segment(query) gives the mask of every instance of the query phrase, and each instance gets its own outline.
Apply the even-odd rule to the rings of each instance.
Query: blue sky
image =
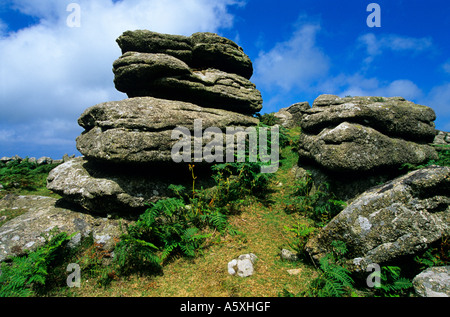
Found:
[[[84,110],[100,102],[125,99],[126,95],[114,90],[112,64],[121,54],[115,40],[124,30],[143,29],[166,33],[189,35],[199,31],[214,32],[236,41],[252,59],[255,71],[252,80],[263,95],[264,103],[263,113],[277,111],[296,102],[307,101],[312,103],[317,96],[325,93],[343,96],[402,96],[411,101],[432,107],[437,114],[436,127],[441,130],[450,131],[450,3],[444,0],[374,0],[370,1],[358,0],[143,0],[3,0],[0,5],[0,157],[17,155],[32,157],[49,156],[60,159],[64,153],[80,155],[76,149],[75,138],[83,131],[76,121]],[[371,13],[366,10],[369,3],[378,3],[381,9],[381,27],[370,28],[365,21]],[[71,13],[66,8],[71,2],[80,6],[80,27],[68,27],[67,19]]]

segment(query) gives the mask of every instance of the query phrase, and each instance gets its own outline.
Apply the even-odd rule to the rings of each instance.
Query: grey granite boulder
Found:
[[[132,32],[127,30],[117,41],[122,48],[123,55],[113,63],[114,81],[116,88],[130,97],[144,97],[148,96],[166,99],[191,102],[203,107],[224,109],[241,113],[252,114],[259,112],[262,108],[262,99],[261,94],[249,80],[253,72],[252,64],[249,58],[238,45],[230,40],[211,33],[196,33],[189,37],[170,35],[141,30]]]
[[[81,238],[86,237],[92,234],[94,241],[106,251],[109,252],[113,251],[116,243],[122,233],[120,226],[130,222],[125,219],[118,220],[110,219],[106,216],[94,216],[78,211],[59,206],[56,198],[37,196],[21,196],[9,195],[0,200],[0,210],[9,209],[22,209],[25,213],[7,222],[0,227],[0,263],[9,257],[22,255],[27,251],[33,251],[37,248],[45,243],[44,234],[51,232],[55,228],[62,232],[66,232],[70,235],[75,234],[69,244],[71,246],[76,246],[81,240]]]
[[[129,52],[156,53],[161,53],[173,56],[189,65],[193,68],[203,68],[201,69],[214,68],[227,72],[237,74],[249,80],[253,73],[253,67],[250,59],[237,44],[230,40],[213,33],[201,32],[195,33],[189,37],[178,35],[165,34],[144,30],[137,30],[135,31],[126,31],[116,40],[122,50],[122,54]]]
[[[305,132],[315,134],[321,131],[325,128],[330,128],[338,126],[341,122],[348,122],[362,125],[373,128],[382,133],[395,138],[401,138],[409,141],[432,143],[435,137],[435,126],[436,114],[431,108],[413,103],[400,97],[385,98],[383,97],[353,97],[341,98],[331,95],[324,95],[317,98],[312,108],[305,113],[301,126]]]
[[[193,143],[195,120],[201,120],[202,130],[212,127],[219,128],[225,134],[227,127],[247,127],[257,125],[258,120],[250,116],[218,109],[203,108],[193,104],[147,97],[126,99],[122,101],[102,103],[86,110],[79,119],[79,124],[86,129],[77,139],[77,149],[89,159],[93,159],[119,163],[139,163],[143,164],[163,162],[174,164],[172,157],[172,147],[180,140],[171,138],[173,130],[178,127],[184,127],[190,131]]]
[[[422,272],[416,276],[413,280],[413,284],[416,294],[422,297],[450,297],[450,265],[445,267],[432,267]]]
[[[115,166],[104,164],[97,164],[84,158],[76,158],[57,167],[50,172],[47,181],[47,188],[60,195],[67,201],[76,204],[93,213],[108,213],[115,212],[119,213],[142,212],[147,208],[148,204],[174,195],[168,188],[170,184],[179,184],[184,175],[177,175],[175,168],[164,171],[159,165],[152,168]]]
[[[307,250],[313,258],[318,259],[330,251],[331,242],[335,240],[343,241],[349,249],[348,257],[356,270],[364,270],[368,264],[374,263],[381,264],[394,260],[401,256],[414,254],[419,251],[424,250],[427,246],[450,233],[450,167],[431,166],[427,168],[415,171],[382,185],[370,189],[359,196],[321,230],[319,234],[309,240],[306,247]]]
[[[388,136],[370,127],[354,123],[344,122],[333,128],[325,128],[319,134],[315,135],[304,133],[300,136],[300,160],[306,159],[314,162],[328,170],[340,172],[352,172],[369,171],[382,168],[397,168],[406,163],[415,164],[421,164],[429,160],[438,158],[437,153],[431,146]]]

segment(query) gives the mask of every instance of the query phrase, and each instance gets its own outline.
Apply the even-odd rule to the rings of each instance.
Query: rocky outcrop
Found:
[[[437,153],[431,146],[388,136],[370,127],[354,123],[344,122],[333,128],[325,128],[318,135],[302,134],[300,154],[302,158],[313,160],[321,166],[328,170],[335,172],[364,172],[386,168],[390,168],[401,167],[402,164],[409,163],[418,165],[432,159],[437,159]]]
[[[373,186],[374,182],[382,182],[390,180],[399,175],[399,168],[405,164],[415,164],[419,165],[431,160],[438,158],[436,150],[430,145],[436,137],[434,121],[437,117],[431,108],[410,102],[400,97],[387,98],[375,97],[352,97],[342,98],[332,95],[322,95],[315,100],[312,109],[304,110],[301,121],[302,132],[299,143],[299,163],[300,167],[310,170],[315,177],[316,182],[328,179],[333,190],[342,199],[347,200]],[[345,179],[345,184],[339,184],[339,179]]]
[[[436,135],[433,144],[439,146],[446,146],[450,145],[450,133],[448,132],[447,132],[436,130]]]
[[[249,80],[253,71],[251,61],[241,48],[232,41],[211,33],[196,33],[189,37],[163,34],[142,30],[126,32],[116,40],[124,53],[113,65],[116,89],[127,93],[130,98],[121,101],[105,102],[86,109],[77,122],[85,129],[77,139],[77,147],[84,157],[61,165],[49,174],[47,187],[67,200],[80,206],[93,213],[116,211],[141,212],[149,204],[174,194],[168,189],[171,184],[192,186],[192,179],[186,163],[196,163],[198,169],[216,160],[225,146],[227,129],[237,127],[244,129],[258,124],[258,120],[250,115],[262,109],[261,94]],[[177,146],[182,147],[183,157],[181,164],[173,157],[173,149]],[[211,143],[215,144],[207,152],[202,150]],[[201,153],[195,150],[200,143]],[[236,129],[233,133],[239,135],[240,130]],[[210,186],[206,180],[203,185]]]
[[[281,121],[281,125],[289,129],[300,126],[303,119],[303,114],[312,107],[310,105],[308,102],[301,102],[291,105],[290,107],[281,109],[273,115]]]
[[[83,237],[93,236],[94,242],[106,252],[111,252],[114,248],[122,232],[120,228],[130,222],[125,219],[117,220],[106,217],[100,217],[94,216],[81,212],[66,208],[57,204],[57,199],[48,197],[36,196],[22,196],[8,195],[0,200],[0,211],[6,209],[22,209],[25,213],[9,221],[0,227],[0,262],[6,260],[11,256],[18,256],[22,255],[27,251],[33,251],[44,244],[45,240],[42,234],[49,232],[55,228],[70,235],[75,234],[69,243],[72,247],[78,245]]]
[[[113,63],[113,68],[116,88],[130,97],[141,97],[150,96],[158,98],[191,102],[203,107],[224,109],[249,114],[259,112],[262,108],[262,98],[260,93],[249,80],[253,72],[252,63],[242,49],[233,42],[227,39],[211,33],[196,33],[189,37],[175,36],[146,31],[126,32],[117,40],[122,49],[123,56]]]
[[[426,270],[422,272],[413,279],[413,284],[416,294],[421,297],[450,297],[450,265],[445,267],[433,267]]]
[[[356,270],[363,270],[371,263],[382,264],[406,255],[410,255],[422,250],[442,237],[450,234],[450,167],[431,166],[427,168],[415,171],[382,185],[370,189],[359,196],[321,230],[319,234],[308,241],[306,248],[313,258],[318,259],[328,252],[332,241],[339,240],[345,242],[349,250],[348,256]]]
[[[249,80],[253,73],[253,67],[250,59],[237,44],[230,40],[212,33],[196,33],[189,37],[184,36],[158,33],[146,30],[126,31],[116,40],[122,50],[122,55],[128,52],[159,53],[169,55],[174,57],[180,60],[194,68],[213,68],[222,70],[229,73],[237,74]]]
[[[259,123],[257,119],[241,114],[218,109],[203,108],[193,104],[183,102],[159,99],[148,97],[128,99],[116,102],[107,102],[87,109],[81,116],[78,122],[85,129],[84,133],[77,138],[77,149],[89,159],[93,159],[121,163],[149,163],[172,162],[171,150],[178,140],[172,138],[172,131],[179,126],[189,129],[193,145],[194,133],[194,120],[202,120],[202,130],[215,126],[225,132],[226,127],[236,126],[243,127],[253,126]]]

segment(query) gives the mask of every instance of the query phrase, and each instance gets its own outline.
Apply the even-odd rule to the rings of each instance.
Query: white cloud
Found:
[[[319,47],[316,46],[316,36],[320,29],[319,24],[302,24],[293,34],[291,38],[287,41],[278,43],[269,51],[262,51],[254,62],[255,70],[255,74],[253,80],[257,85],[267,89],[281,89],[285,91],[289,91],[293,89],[306,89],[312,85],[320,78],[327,74],[329,67],[329,62],[328,58]]]
[[[404,36],[393,34],[389,34],[376,36],[374,33],[368,33],[361,36],[357,39],[358,46],[365,48],[367,55],[368,55],[364,61],[367,66],[378,56],[382,54],[386,51],[400,52],[419,53],[431,49],[433,45],[432,39],[428,37],[418,38]]]
[[[217,32],[220,28],[232,26],[233,16],[227,12],[230,5],[243,5],[236,0],[135,0],[131,1],[91,0],[66,1],[56,0],[39,1],[31,0],[12,0],[14,7],[24,13],[39,19],[39,24],[0,37],[0,95],[1,109],[0,124],[14,130],[15,136],[31,140],[35,130],[47,130],[46,139],[62,142],[61,138],[75,142],[78,116],[87,108],[101,102],[127,98],[115,89],[113,82],[112,64],[121,54],[120,49],[115,41],[125,30],[148,29],[159,32],[188,35],[200,31]],[[69,28],[65,22],[70,12],[66,11],[67,5],[72,2],[79,3],[81,10],[81,28]],[[19,131],[24,124],[32,128]],[[72,129],[65,129],[65,124],[72,125]],[[57,126],[56,122],[65,122]]]
[[[447,61],[447,62],[442,65],[443,70],[447,73],[450,74],[450,60]]]

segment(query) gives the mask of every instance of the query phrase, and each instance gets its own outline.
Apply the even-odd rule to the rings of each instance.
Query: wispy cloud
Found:
[[[366,50],[367,56],[364,61],[366,65],[372,63],[376,57],[387,51],[399,52],[418,53],[431,49],[433,45],[432,39],[428,37],[418,38],[403,36],[394,34],[376,35],[373,33],[368,33],[361,36],[356,40],[359,47],[362,47]]]

